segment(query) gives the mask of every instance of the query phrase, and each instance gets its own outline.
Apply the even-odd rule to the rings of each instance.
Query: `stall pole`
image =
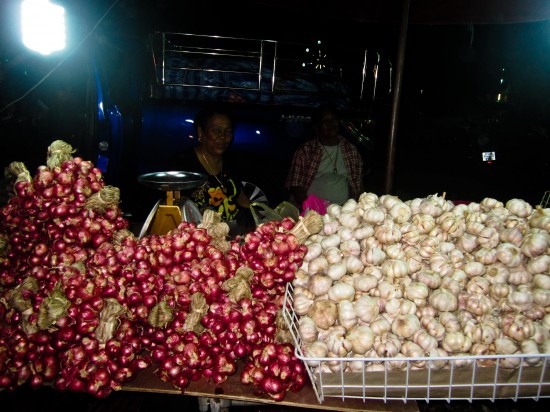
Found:
[[[394,90],[392,107],[390,128],[388,146],[388,156],[386,172],[385,187],[385,193],[391,194],[393,187],[394,164],[395,152],[395,142],[397,131],[398,118],[401,92],[401,87],[404,64],[405,51],[409,16],[410,0],[403,0],[398,49],[397,62],[397,66]]]

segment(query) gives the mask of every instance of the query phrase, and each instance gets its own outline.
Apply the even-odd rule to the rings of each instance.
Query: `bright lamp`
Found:
[[[21,17],[22,39],[25,46],[44,55],[48,55],[53,52],[61,50],[65,48],[66,35],[65,34],[65,11],[63,7],[51,3],[47,0],[24,0],[21,7]]]

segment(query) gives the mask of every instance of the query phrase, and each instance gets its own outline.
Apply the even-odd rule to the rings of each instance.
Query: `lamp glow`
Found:
[[[44,55],[49,55],[50,53],[64,49],[66,45],[65,11],[63,7],[51,3],[47,0],[24,0],[21,7],[21,18],[22,36],[23,44],[28,48]]]

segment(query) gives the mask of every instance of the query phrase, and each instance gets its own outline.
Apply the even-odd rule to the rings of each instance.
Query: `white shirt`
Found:
[[[308,191],[308,195],[312,194],[318,197],[326,200],[331,203],[342,204],[349,199],[348,186],[348,179],[342,154],[339,145],[334,146],[323,146],[324,150],[322,159],[312,184]]]

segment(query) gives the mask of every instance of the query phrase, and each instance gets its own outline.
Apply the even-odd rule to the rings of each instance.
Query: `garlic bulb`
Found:
[[[495,208],[501,208],[505,205],[503,203],[493,198],[487,197],[486,196],[479,204],[480,208],[485,211],[489,211]]]
[[[365,266],[369,265],[378,266],[383,262],[384,262],[387,256],[384,251],[380,248],[376,247],[372,247],[361,252],[360,258],[362,262]]]
[[[333,219],[329,219],[324,221],[322,231],[321,229],[320,235],[328,236],[336,234],[338,229],[340,226],[340,222],[334,218]],[[330,215],[326,215],[324,216],[328,216]]]
[[[317,359],[327,357],[328,353],[328,346],[326,342],[320,341],[318,340],[304,347],[304,356],[307,358],[315,358],[315,360],[306,360],[306,363],[310,366],[314,367],[319,366],[321,362]]]
[[[429,304],[441,312],[448,312],[456,310],[458,307],[458,302],[457,297],[445,289],[434,289],[431,293],[428,299]]]
[[[478,263],[479,262],[485,265],[489,265],[495,263],[497,260],[497,252],[494,248],[490,248],[480,247],[473,254],[473,255]]]
[[[504,242],[511,243],[518,247],[522,245],[523,239],[523,234],[517,227],[514,227],[510,228],[506,228],[500,231],[499,234],[501,241]]]
[[[518,290],[514,290],[507,296],[506,301],[511,308],[517,312],[521,312],[529,309],[533,306],[534,300],[532,293],[528,291],[523,292]]]
[[[369,274],[360,274],[354,278],[354,286],[356,291],[361,292],[368,292],[374,288],[375,288],[378,283],[378,279],[374,276]]]
[[[347,228],[352,229],[352,230],[356,228],[360,225],[361,222],[358,216],[354,213],[350,211],[345,211],[347,212],[342,211],[338,219],[341,224]]]
[[[345,331],[338,329],[333,329],[328,335],[326,341],[329,356],[332,355],[338,357],[346,357],[352,349],[351,343],[347,340],[345,335]]]
[[[336,263],[328,265],[327,276],[330,277],[333,281],[337,281],[341,279],[347,272],[347,268],[345,264],[341,262]]]
[[[523,315],[518,314],[514,315],[512,314],[508,314],[503,321],[502,331],[504,335],[509,337],[517,342],[520,342],[530,338],[535,334],[535,330],[533,322],[529,319]]]
[[[410,338],[416,331],[420,329],[421,324],[419,318],[414,314],[398,314],[392,323],[392,333],[398,336],[405,338]]]
[[[397,243],[390,245],[386,245],[384,250],[388,258],[393,259],[404,259],[406,255],[402,245],[401,243]]]
[[[498,262],[487,266],[486,271],[484,275],[489,281],[492,285],[497,284],[506,284],[508,281],[510,275],[510,271],[506,265],[502,263]]]
[[[437,370],[445,368],[448,364],[448,359],[444,359],[450,355],[442,348],[434,348],[429,352],[428,356],[432,358],[444,358],[442,359],[434,359],[428,361],[426,366],[428,369]]]
[[[326,273],[326,272],[328,268],[328,261],[324,255],[321,255],[311,260],[308,264],[307,270],[310,275],[317,274],[317,273],[322,274]]]
[[[494,343],[495,349],[495,354],[500,355],[510,354],[514,354],[518,353],[518,347],[516,343],[511,339],[507,337],[496,338]],[[509,368],[514,369],[518,367],[521,362],[521,358],[500,358],[500,366],[504,368]]]
[[[520,343],[520,349],[523,354],[540,354],[537,343],[533,340],[527,339]],[[529,366],[539,366],[542,362],[542,357],[525,357],[524,359],[525,363]]]
[[[420,358],[425,356],[425,351],[418,344],[411,340],[407,340],[403,342],[401,349],[401,353],[407,357]],[[426,360],[422,359],[412,360],[411,359],[410,363],[414,368],[423,369],[426,365]]]
[[[308,312],[307,315],[312,318],[315,323],[319,328],[323,329],[327,329],[335,324],[338,318],[338,308],[336,303],[327,299],[321,299],[315,301]]]
[[[373,347],[375,334],[370,327],[366,325],[357,325],[351,329],[346,336],[347,341],[351,344],[351,348],[354,354],[363,355]]]
[[[534,275],[538,274],[542,274],[550,271],[550,255],[546,254],[531,259],[527,262],[526,267],[527,271]]]
[[[521,246],[521,250],[527,257],[533,258],[541,255],[547,251],[549,246],[549,238],[548,232],[540,232],[530,233],[525,237]]]
[[[398,243],[401,239],[402,235],[397,225],[396,225],[391,221],[386,220],[384,223],[376,227],[375,230],[374,237],[383,244],[387,245],[392,244]]]
[[[462,270],[470,277],[475,277],[483,275],[485,273],[486,269],[485,265],[483,263],[474,261],[472,262],[467,262],[467,263],[463,265]]]
[[[442,276],[446,276],[451,274],[454,270],[454,265],[452,264],[448,255],[440,252],[435,252],[429,259],[430,269],[438,273]]]
[[[496,251],[496,256],[499,261],[503,263],[509,267],[516,267],[522,264],[524,259],[521,251],[519,247],[511,243],[505,243],[507,242],[498,244]]]
[[[412,211],[410,207],[402,201],[399,200],[392,205],[389,209],[389,214],[393,217],[394,221],[400,224],[405,223],[409,221],[412,215]]]
[[[491,298],[484,294],[472,294],[467,297],[465,304],[465,309],[469,312],[475,315],[479,316],[490,313],[494,309],[494,304]]]
[[[459,331],[454,331],[446,334],[441,344],[443,349],[450,353],[468,352],[472,345],[471,339]]]
[[[347,272],[352,274],[357,273],[361,273],[363,270],[365,266],[360,259],[360,258],[354,255],[349,255],[351,256],[346,256],[343,258],[343,262],[346,266]]]
[[[360,241],[363,239],[370,237],[374,235],[374,228],[371,224],[365,223],[361,223],[357,228],[353,229],[352,234],[352,238],[358,241]]]
[[[378,315],[370,324],[371,329],[375,335],[380,336],[387,332],[391,331],[391,324],[389,320],[385,317],[381,315]],[[549,322],[547,323],[550,323],[550,319]]]
[[[533,278],[533,284],[538,288],[546,290],[550,290],[550,274],[546,274],[538,273]]]
[[[344,300],[351,300],[355,295],[355,288],[351,284],[344,282],[334,282],[330,288],[327,293],[330,300],[336,302],[340,302]]]
[[[525,266],[521,265],[519,266],[510,268],[510,275],[508,279],[508,283],[512,285],[522,285],[527,284],[532,281],[533,277],[532,273],[529,272]]]
[[[298,322],[298,331],[300,335],[301,340],[306,344],[312,343],[318,339],[319,332],[317,327],[314,321],[308,316],[301,316]]]
[[[456,332],[461,330],[461,325],[459,320],[456,314],[452,312],[444,312],[439,315],[439,320],[444,327],[447,333],[452,332]]]
[[[320,242],[323,249],[325,250],[331,247],[337,247],[341,244],[341,239],[340,237],[337,233],[326,236]]]
[[[539,205],[535,209],[532,214],[529,218],[529,223],[530,227],[542,229],[550,233],[550,208],[543,208]]]
[[[439,320],[432,317],[421,317],[421,323],[424,329],[430,335],[434,337],[437,341],[442,341],[446,333],[446,330],[442,323]]]
[[[533,210],[532,206],[528,203],[521,199],[511,199],[507,201],[505,206],[509,211],[519,217],[526,218],[530,216]]]
[[[294,293],[293,304],[294,311],[301,316],[306,315],[314,301],[314,295],[308,290],[309,294],[303,293]]]
[[[422,348],[424,354],[428,354],[434,349],[438,347],[438,342],[436,338],[432,336],[425,330],[419,329],[411,337],[412,341]]]
[[[337,246],[331,246],[327,248],[323,252],[328,264],[330,265],[342,262],[343,258],[343,256],[340,250]]]
[[[420,231],[417,226],[410,222],[402,224],[400,229],[402,234],[402,241],[410,245],[417,244],[422,238]]]
[[[303,260],[307,262],[309,262],[315,258],[319,257],[323,251],[323,250],[320,243],[315,242],[311,242],[307,244],[307,252]]]
[[[331,287],[333,283],[333,279],[327,275],[320,273],[316,273],[309,277],[307,288],[316,296],[321,296],[327,294]]]
[[[337,204],[330,204],[327,208],[326,210],[328,215],[334,218],[337,218],[340,214],[341,210],[341,206]]]
[[[535,288],[532,292],[533,296],[534,303],[539,305],[543,307],[549,307],[550,305],[550,290],[546,289]]]
[[[380,312],[380,308],[377,301],[373,298],[367,295],[363,295],[354,302],[354,308],[356,316],[362,321],[368,323],[374,321],[378,316]]]
[[[386,213],[384,209],[380,207],[372,207],[368,209],[367,209],[363,215],[362,218],[365,222],[374,226],[374,225],[378,225],[382,223],[386,218]]]
[[[490,227],[486,226],[478,233],[477,238],[479,243],[482,247],[489,248],[493,248],[500,244],[500,237],[497,229]]]
[[[437,195],[431,195],[422,200],[420,204],[420,212],[426,214],[436,217],[440,216],[444,211],[442,202],[441,202],[439,197]]]
[[[461,216],[456,215],[449,212],[438,219],[441,227],[451,238],[459,238],[465,233],[466,229],[466,224],[465,219]]]
[[[382,263],[380,268],[385,275],[390,278],[403,278],[409,274],[409,269],[407,264],[404,260],[396,259],[387,259]]]
[[[463,252],[470,253],[474,251],[478,246],[479,244],[476,235],[468,233],[464,233],[462,237],[458,238],[456,242],[456,247]]]
[[[469,331],[468,335],[473,343],[480,343],[485,345],[489,345],[493,343],[495,339],[499,336],[500,330],[488,324],[478,323]]]
[[[398,336],[390,332],[383,333],[385,334],[375,336],[373,346],[376,352],[380,357],[391,358],[395,357],[401,350],[401,342]]]
[[[365,192],[360,195],[358,200],[358,204],[364,207],[368,207],[367,206],[371,207],[377,205],[379,201],[379,198],[377,194],[369,192]]]
[[[418,306],[425,306],[426,299],[429,295],[430,290],[426,284],[418,281],[413,281],[404,291],[404,296],[408,299],[412,301]]]
[[[415,274],[415,280],[424,284],[431,289],[436,290],[441,284],[441,275],[433,270],[422,270]]]
[[[419,242],[418,247],[418,252],[420,256],[427,259],[431,257],[434,253],[438,252],[439,246],[441,241],[435,237],[427,237]]]
[[[347,331],[353,327],[357,324],[358,320],[355,312],[353,303],[349,300],[343,300],[338,303],[338,319],[339,325],[343,326]]]

